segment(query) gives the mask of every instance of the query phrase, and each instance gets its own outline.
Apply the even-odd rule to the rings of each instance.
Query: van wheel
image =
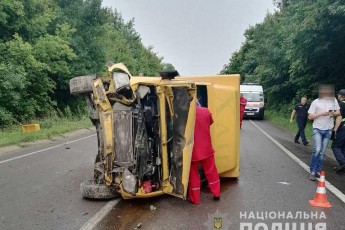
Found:
[[[99,199],[108,199],[115,198],[119,197],[119,193],[117,193],[113,187],[105,185],[106,184],[98,184],[94,181],[96,180],[89,180],[82,182],[80,185],[80,190],[84,198]]]
[[[78,76],[80,77],[75,77],[70,80],[70,93],[76,95],[92,93],[93,92],[92,87],[92,83],[95,78],[95,76]]]

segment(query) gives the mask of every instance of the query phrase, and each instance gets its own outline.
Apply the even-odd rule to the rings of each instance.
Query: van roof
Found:
[[[263,87],[260,85],[240,85],[240,92],[263,92]]]
[[[245,82],[240,85],[259,85],[259,83],[249,83]]]

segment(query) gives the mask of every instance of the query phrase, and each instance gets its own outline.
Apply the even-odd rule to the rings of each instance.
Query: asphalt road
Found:
[[[220,201],[213,201],[212,196],[206,187],[202,190],[201,205],[193,205],[188,202],[168,195],[152,199],[134,200],[126,201],[121,199],[98,224],[95,229],[135,229],[139,225],[143,229],[214,229],[214,217],[222,217],[222,226],[232,230],[240,229],[240,224],[249,223],[254,227],[258,224],[266,224],[269,228],[273,224],[288,224],[294,222],[299,225],[310,223],[314,225],[325,222],[329,230],[345,230],[345,221],[344,217],[345,203],[328,190],[328,199],[334,207],[328,209],[311,207],[308,201],[313,198],[317,187],[317,182],[308,181],[308,173],[279,147],[263,134],[260,128],[270,135],[289,151],[295,155],[308,165],[312,147],[294,144],[292,134],[286,132],[265,121],[245,121],[241,133],[241,174],[239,180],[221,180],[222,197]],[[99,202],[82,199],[79,190],[80,182],[92,176],[94,156],[96,151],[96,136],[90,131],[86,133],[44,144],[34,146],[0,156],[0,229],[78,229],[86,223],[105,206],[106,202]],[[327,178],[339,191],[345,192],[345,176],[335,175],[332,171],[332,166],[337,165],[332,157],[327,157],[325,166]],[[296,218],[300,213],[311,214],[311,212],[318,215],[319,219]],[[270,213],[275,214],[284,214],[284,219],[260,218]],[[156,211],[150,211],[150,205],[156,206]],[[293,219],[287,218],[289,213],[293,215]]]
[[[73,135],[66,138],[62,138],[42,144],[30,146],[21,150],[3,154],[0,157],[0,229],[77,229],[81,226],[101,208],[107,203],[105,201],[99,202],[85,200],[80,196],[79,187],[80,182],[92,176],[94,157],[97,150],[97,140],[94,131],[89,130],[80,135]]]
[[[295,222],[299,227],[303,224],[311,223],[314,230],[315,225],[325,222],[328,230],[345,230],[344,212],[345,204],[333,194],[328,191],[328,200],[332,203],[333,207],[329,209],[311,207],[308,201],[313,199],[317,186],[317,182],[308,181],[308,172],[293,160],[249,121],[245,121],[244,125],[241,131],[241,174],[239,180],[222,180],[221,187],[222,193],[220,201],[214,201],[208,189],[202,189],[201,205],[195,205],[174,197],[166,196],[153,199],[141,200],[120,201],[98,225],[96,229],[104,230],[109,229],[136,229],[138,225],[143,229],[153,230],[157,229],[214,229],[214,216],[223,216],[222,220],[224,225],[229,225],[228,229],[239,230],[241,223],[251,223],[254,230],[256,224],[265,223],[271,229],[273,223],[280,224],[287,224]],[[255,124],[281,142],[289,149],[309,159],[311,148],[301,145],[297,146],[291,141],[294,136],[282,130],[277,128],[267,121],[254,121]],[[257,217],[257,213],[265,215],[273,211],[272,216],[280,214],[285,216],[284,220],[266,218],[262,220],[257,218],[250,218],[251,212]],[[318,219],[297,218],[299,213],[308,214],[315,213],[319,214]],[[326,163],[335,164],[334,160],[327,158]],[[156,211],[150,211],[150,205],[155,205]],[[323,211],[326,219],[319,217]],[[335,179],[344,181],[345,177]],[[294,216],[288,218],[289,212]],[[308,229],[306,224],[304,229]]]

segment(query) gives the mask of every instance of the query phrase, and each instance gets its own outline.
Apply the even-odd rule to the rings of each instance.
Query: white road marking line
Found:
[[[275,144],[289,156],[303,168],[309,173],[309,166],[308,166],[292,153],[272,137],[268,134],[251,120],[249,121],[257,128],[266,136]],[[344,194],[338,189],[329,182],[326,179],[326,185],[327,189],[328,189],[342,201],[345,203],[345,194]]]
[[[286,182],[277,182],[277,183],[285,185],[290,185],[290,183]]]
[[[26,157],[32,155],[49,150],[57,148],[67,144],[73,143],[78,141],[92,137],[96,135],[97,134],[94,134],[92,135],[78,139],[64,143],[54,146],[44,149],[36,151],[19,156],[11,158],[6,160],[0,161],[0,164],[6,163],[14,160]]]
[[[121,199],[122,198],[118,198],[118,199],[111,201],[110,201],[101,209],[90,219],[78,230],[90,230],[94,229],[101,220],[116,206]]]

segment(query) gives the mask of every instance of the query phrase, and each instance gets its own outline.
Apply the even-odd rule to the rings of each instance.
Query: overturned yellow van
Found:
[[[120,63],[109,67],[107,76],[83,76],[70,79],[70,93],[85,96],[89,110],[90,119],[96,127],[98,142],[98,150],[95,162],[93,179],[81,183],[81,192],[84,197],[97,199],[112,198],[120,195],[125,199],[153,197],[164,194],[170,194],[185,199],[187,195],[187,191],[194,135],[195,111],[197,100],[203,107],[208,107],[213,116],[214,122],[211,128],[211,136],[214,149],[217,168],[221,177],[239,178],[239,89],[240,75],[222,75],[198,77],[187,77],[179,76],[173,79],[163,79],[159,77],[133,77],[124,65]]]

